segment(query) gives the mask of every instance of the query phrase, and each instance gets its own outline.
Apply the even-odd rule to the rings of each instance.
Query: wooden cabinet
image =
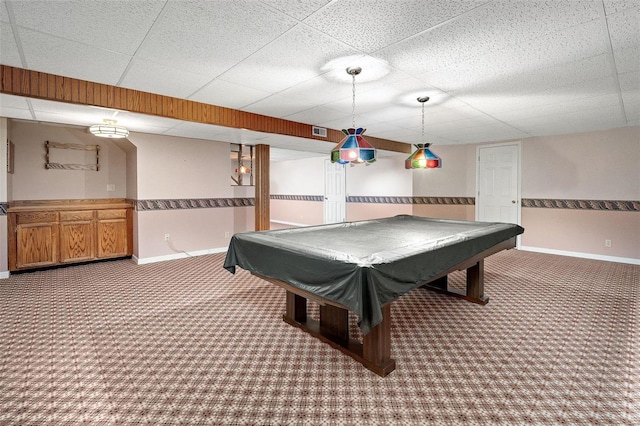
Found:
[[[104,258],[122,256],[126,256],[129,249],[127,242],[128,225],[127,220],[127,210],[123,209],[113,209],[97,211],[98,240],[97,242],[98,258]]]
[[[95,258],[95,244],[94,237],[95,231],[94,226],[94,211],[89,210],[85,211],[59,211],[60,258],[60,263],[66,263],[91,260]]]
[[[128,257],[132,255],[132,203],[122,199],[104,199],[102,200],[68,200],[18,201],[9,203],[8,214],[9,270],[13,271],[30,269],[110,258]]]
[[[55,213],[49,212],[26,212],[14,217],[14,244],[16,251],[21,254],[15,257],[14,264],[14,269],[21,269],[43,267],[58,264],[58,228],[55,218]],[[11,228],[11,216],[9,216],[9,223]]]

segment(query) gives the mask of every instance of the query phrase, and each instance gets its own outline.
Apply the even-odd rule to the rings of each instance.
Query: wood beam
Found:
[[[343,139],[341,130],[327,129],[327,138],[317,137],[312,134],[312,125],[262,115],[204,103],[77,79],[3,65],[0,65],[0,93],[80,105],[95,106],[182,120],[235,128],[242,128],[254,131],[291,136],[337,144]],[[410,154],[412,145],[366,135],[367,140],[378,149]]]

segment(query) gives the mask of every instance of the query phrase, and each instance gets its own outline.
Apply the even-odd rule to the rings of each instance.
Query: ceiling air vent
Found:
[[[312,135],[314,136],[323,137],[327,137],[327,129],[325,128],[314,126],[312,126]]]

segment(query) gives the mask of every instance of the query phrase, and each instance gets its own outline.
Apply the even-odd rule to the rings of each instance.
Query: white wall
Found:
[[[391,154],[393,155],[378,158],[375,162],[368,166],[362,165],[352,166],[346,165],[346,184],[348,196],[412,196],[412,171],[404,168],[404,161],[407,155],[403,154]]]
[[[304,159],[272,162],[270,165],[270,191],[272,194],[285,195],[324,195],[324,162],[328,157],[317,157]]]

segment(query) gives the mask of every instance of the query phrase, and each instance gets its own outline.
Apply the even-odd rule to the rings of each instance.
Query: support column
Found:
[[[270,146],[261,144],[255,146],[255,171],[254,175],[255,179],[255,231],[270,230],[270,174],[269,170],[270,162]]]

